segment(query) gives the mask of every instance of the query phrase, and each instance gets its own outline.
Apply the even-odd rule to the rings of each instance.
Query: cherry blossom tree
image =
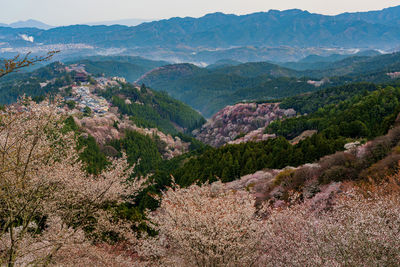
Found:
[[[98,176],[92,176],[85,173],[83,164],[78,160],[75,138],[72,133],[63,133],[64,117],[56,105],[45,101],[39,104],[24,99],[18,104],[7,106],[0,116],[0,265],[45,265],[51,263],[58,253],[80,245],[89,244],[88,233],[93,236],[110,231],[122,234],[127,242],[135,243],[136,237],[128,222],[115,219],[111,211],[103,208],[105,203],[121,203],[128,200],[126,196],[132,196],[142,187],[142,181],[126,182],[132,171],[124,159],[114,160],[112,166]],[[71,254],[67,258],[71,259],[75,256]]]
[[[398,266],[400,259],[400,205],[399,174],[397,174],[396,182],[381,186],[373,186],[367,189],[352,189],[337,197],[335,203],[330,210],[320,213],[313,213],[310,203],[303,203],[287,209],[273,211],[267,220],[268,225],[265,239],[266,245],[266,252],[260,262],[265,266]]]
[[[148,215],[159,234],[156,238],[148,238],[143,242],[141,254],[148,260],[166,265],[195,266],[253,266],[261,254],[263,237],[265,231],[264,222],[255,216],[254,198],[246,192],[237,192],[230,190],[224,190],[223,185],[219,183],[211,185],[193,185],[187,188],[177,187],[169,190],[162,195],[161,207],[155,212]]]

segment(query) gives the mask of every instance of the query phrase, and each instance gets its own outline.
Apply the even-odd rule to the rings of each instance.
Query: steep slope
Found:
[[[285,117],[291,117],[297,114],[293,109],[283,110],[285,109],[280,109],[278,104],[272,103],[256,104],[258,103],[241,103],[233,106],[227,106],[216,114],[205,124],[198,130],[193,131],[194,136],[199,140],[206,144],[216,147],[218,147],[244,136],[251,132],[261,128],[263,129],[273,121]],[[256,141],[265,140],[273,136],[264,135],[259,139],[254,139],[250,141]]]
[[[234,180],[241,176],[267,168],[271,169],[282,168],[289,166],[297,166],[307,163],[311,163],[326,155],[343,150],[346,143],[357,141],[370,140],[387,133],[389,129],[393,126],[400,111],[400,88],[387,87],[366,94],[360,93],[347,100],[338,102],[334,105],[327,105],[310,115],[292,118],[281,121],[275,121],[268,126],[269,132],[277,134],[277,138],[259,142],[249,142],[236,145],[226,145],[219,148],[213,148],[187,162],[179,169],[173,173],[176,180],[189,185],[194,181],[193,177],[203,182],[220,177],[224,183]],[[288,140],[305,130],[318,130],[318,133],[292,145]],[[387,154],[379,154],[379,143],[371,159],[379,160]],[[381,149],[386,151],[391,149],[392,144],[381,143]],[[399,141],[397,132],[395,143]]]
[[[188,106],[162,92],[157,92],[145,87],[144,85],[140,88],[128,83],[109,88],[104,91],[97,91],[113,104],[123,114],[128,116],[137,126],[147,128],[158,128],[159,130],[169,134],[177,134],[180,132],[190,132],[194,129],[200,127],[205,121],[201,115]]]
[[[100,103],[100,104],[92,106],[96,109],[99,105],[99,111],[103,105],[98,101],[93,101],[91,96],[94,91],[99,95],[105,96],[110,103],[119,108],[121,113],[129,116],[139,127],[150,128],[156,128],[169,134],[176,134],[190,131],[201,126],[205,121],[203,117],[197,112],[187,105],[177,100],[162,92],[157,92],[143,86],[139,88],[130,83],[112,81],[111,78],[99,78],[107,81],[98,84],[95,79],[90,78],[90,83],[81,85],[75,81],[76,72],[70,70],[74,67],[57,62],[29,73],[18,73],[4,77],[0,82],[0,104],[9,104],[14,102],[20,97],[24,95],[33,97],[39,99],[49,95],[61,94],[73,102],[92,103]],[[73,92],[82,87],[83,93],[75,93],[82,97],[73,97]],[[84,68],[85,73],[89,70],[86,67],[81,65],[78,69]],[[80,100],[88,97],[89,100],[81,101]],[[108,61],[97,61],[100,63]],[[76,103],[70,105],[75,107]],[[151,60],[150,63],[155,64]]]

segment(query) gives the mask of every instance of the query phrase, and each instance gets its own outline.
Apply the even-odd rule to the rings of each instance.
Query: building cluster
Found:
[[[122,83],[126,83],[126,79],[122,77],[113,77],[112,80],[115,81]]]
[[[87,82],[89,74],[88,73],[85,69],[85,65],[81,64],[71,64],[73,65],[66,66],[65,69],[68,72],[75,72],[75,77],[74,75],[75,82]]]
[[[387,73],[387,75],[393,79],[395,79],[400,78],[400,72],[393,72],[391,73]]]
[[[109,86],[118,86],[118,82],[112,79],[107,78],[103,77],[99,77],[94,79],[96,82],[99,89],[104,89]]]
[[[117,86],[121,83],[126,83],[126,79],[122,77],[112,77],[114,78],[98,77],[94,78],[95,83],[89,84],[88,80],[90,75],[85,69],[85,65],[81,64],[73,64],[65,67],[66,72],[75,72],[74,79],[75,77],[75,85],[72,86],[72,96],[65,99],[68,100],[73,100],[76,104],[76,108],[82,111],[88,106],[94,113],[101,114],[106,114],[109,110],[109,104],[106,99],[97,95],[91,92],[94,90],[104,90],[108,87]]]
[[[307,83],[316,87],[320,87],[321,86],[330,81],[327,79],[323,79],[319,81],[312,80],[308,80]]]
[[[87,86],[81,86],[77,87],[73,87],[73,88],[72,92],[74,96],[67,99],[65,100],[72,100],[76,102],[77,104],[77,108],[83,111],[85,107],[89,107],[92,111],[98,114],[103,114],[107,113],[109,109],[109,105],[106,99],[104,99],[104,98],[91,93],[89,87]]]

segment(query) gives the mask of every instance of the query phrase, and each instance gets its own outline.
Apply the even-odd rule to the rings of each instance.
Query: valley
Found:
[[[400,6],[376,11],[323,15],[295,9],[238,15],[214,13],[197,18],[181,17],[146,22],[134,26],[116,25],[75,25],[56,27],[32,20],[0,25],[0,94],[0,265],[17,266],[328,266],[396,266],[400,259],[400,197]],[[48,58],[41,56],[51,50]]]

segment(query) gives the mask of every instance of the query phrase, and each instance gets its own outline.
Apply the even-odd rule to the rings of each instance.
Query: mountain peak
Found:
[[[32,19],[29,19],[25,21],[19,21],[6,25],[8,24],[1,24],[13,28],[35,28],[48,30],[47,29],[53,28],[53,26],[51,26],[40,21]]]

